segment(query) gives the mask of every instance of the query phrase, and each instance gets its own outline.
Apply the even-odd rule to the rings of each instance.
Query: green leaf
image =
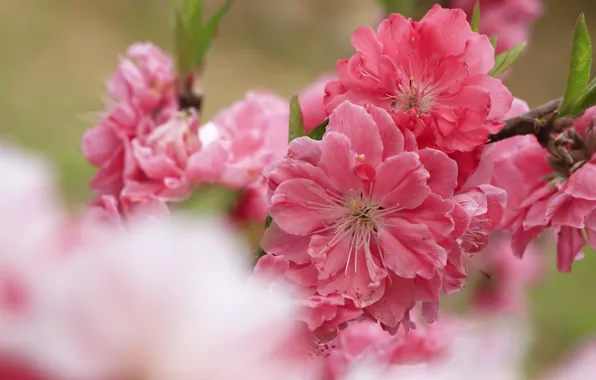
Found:
[[[326,119],[325,121],[310,131],[307,135],[309,137],[314,140],[318,140],[318,141],[322,140],[323,136],[326,131],[326,128],[329,123],[329,119]]]
[[[473,11],[472,19],[470,25],[473,32],[477,32],[479,31],[480,23],[480,4],[479,0],[477,0]]]
[[[582,113],[589,108],[596,106],[596,79],[594,79],[586,88],[578,98],[574,101],[565,107],[561,109],[560,114],[561,117],[566,116],[573,116],[578,115]]]
[[[297,96],[293,96],[290,103],[290,109],[289,132],[289,141],[292,141],[294,139],[305,135],[303,114],[300,105],[299,100]]]
[[[174,23],[174,44],[177,68],[179,72],[184,72],[190,70],[194,66],[193,47],[192,40],[188,30],[188,26],[185,18],[184,9],[176,9],[174,15],[175,18]]]
[[[203,27],[203,19],[202,21],[203,13],[203,0],[187,0],[190,4],[187,9],[188,9],[188,27],[191,35],[196,36],[200,35]]]
[[[565,95],[561,105],[561,116],[565,116],[566,112],[569,112],[571,104],[577,100],[585,90],[590,78],[592,53],[591,43],[584,15],[583,12],[578,19],[575,28],[574,39],[572,49],[570,67]]]
[[[271,225],[273,220],[271,216],[272,215],[267,215],[267,217],[265,223],[265,228],[269,228]]]
[[[217,10],[211,18],[202,29],[200,34],[196,42],[195,49],[195,54],[194,56],[196,65],[200,65],[204,59],[207,51],[213,38],[218,26],[223,18],[231,8],[233,1],[231,0],[226,0],[224,4]]]
[[[488,75],[494,77],[498,77],[511,67],[514,62],[519,58],[525,49],[527,43],[525,42],[509,50],[502,53],[495,57],[495,65]]]
[[[489,40],[490,40],[491,44],[495,50],[497,47],[498,37],[497,35],[493,35]]]

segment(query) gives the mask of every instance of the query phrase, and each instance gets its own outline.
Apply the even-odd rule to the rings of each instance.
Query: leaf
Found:
[[[573,116],[578,115],[582,113],[586,110],[596,105],[596,78],[593,81],[589,83],[585,90],[580,95],[577,99],[565,107],[560,110],[559,116],[563,117],[566,116]]]
[[[267,217],[265,223],[265,228],[269,228],[271,225],[273,220],[271,216],[272,215],[267,215]]]
[[[185,17],[185,13],[184,8],[176,8],[174,15],[174,45],[176,61],[178,72],[185,72],[191,69],[194,65],[193,48],[192,40]]]
[[[322,140],[323,136],[326,131],[326,128],[329,123],[329,119],[326,119],[325,121],[310,131],[307,135],[309,137],[314,140],[318,140],[318,141]]]
[[[203,26],[203,19],[202,21],[203,13],[203,0],[186,0],[191,3],[188,6],[188,27],[189,31],[192,36],[197,36],[201,33]]]
[[[470,25],[473,32],[477,32],[479,31],[480,23],[480,2],[481,1],[477,0],[474,8],[472,17]]]
[[[495,50],[497,47],[498,37],[497,35],[493,35],[489,40],[490,40],[491,44]]]
[[[527,43],[525,42],[515,47],[500,54],[495,57],[495,65],[488,75],[494,77],[498,77],[511,67],[514,62],[519,58],[525,49]]]
[[[224,4],[217,10],[211,18],[202,29],[200,35],[196,41],[194,59],[195,57],[195,64],[200,65],[204,58],[212,40],[219,24],[223,18],[231,8],[233,0],[226,0]]]
[[[579,98],[586,88],[590,78],[592,53],[591,43],[584,15],[583,12],[579,17],[575,26],[574,39],[572,49],[570,67],[565,95],[561,104],[561,116],[564,116],[571,104]]]
[[[294,139],[305,135],[303,114],[300,105],[299,100],[297,96],[293,96],[290,103],[290,109],[289,132],[289,141],[292,141]]]

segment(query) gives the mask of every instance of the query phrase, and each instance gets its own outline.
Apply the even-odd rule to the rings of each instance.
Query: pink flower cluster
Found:
[[[394,333],[403,325],[406,330],[410,328],[410,312],[417,303],[422,303],[422,317],[431,322],[437,319],[440,294],[458,291],[464,284],[467,276],[464,264],[468,255],[481,251],[488,241],[487,236],[500,225],[506,202],[506,191],[492,185],[493,155],[484,146],[487,136],[500,128],[504,117],[509,113],[513,98],[501,82],[487,75],[494,62],[494,50],[486,36],[472,32],[463,12],[435,7],[418,23],[395,14],[383,22],[376,33],[367,27],[357,30],[353,38],[356,55],[337,64],[338,79],[326,84],[324,103],[329,122],[321,142],[303,137],[291,141],[286,157],[265,167],[272,223],[261,241],[266,254],[260,265],[282,268],[284,280],[302,289],[300,296],[313,311],[307,327],[325,342],[352,319],[367,318],[379,321],[384,329]],[[305,115],[315,112],[305,107]]]
[[[363,107],[345,102],[333,112],[322,141],[315,141],[305,137],[291,141],[286,158],[268,165],[264,172],[269,184],[272,224],[265,234],[262,244],[266,253],[281,256],[289,262],[285,276],[314,295],[345,298],[365,315],[381,322],[386,329],[395,332],[402,323],[409,328],[409,313],[418,301],[423,302],[423,316],[430,321],[436,320],[440,291],[451,292],[460,288],[466,276],[462,261],[462,250],[476,251],[485,244],[485,235],[493,229],[499,219],[491,220],[504,204],[504,192],[473,177],[456,195],[457,177],[457,163],[441,151],[428,148],[418,150],[414,134],[407,129],[400,130],[387,112],[375,106]]]
[[[239,202],[237,216],[241,218],[265,220],[267,209],[264,184],[260,173],[265,165],[285,154],[288,138],[289,102],[271,93],[260,91],[249,92],[245,98],[219,113],[213,120],[202,126],[194,109],[180,111],[176,91],[176,80],[171,59],[153,44],[135,44],[129,48],[108,85],[109,107],[102,119],[84,135],[82,149],[86,159],[99,169],[90,184],[97,196],[90,211],[91,217],[119,221],[122,216],[141,213],[154,216],[168,214],[167,203],[180,201],[188,198],[194,186],[204,183],[215,183],[245,193]],[[312,129],[325,119],[323,100],[325,86],[330,77],[323,77],[299,95],[301,100],[311,111],[305,114],[306,123]]]
[[[352,39],[352,43],[357,52],[349,60],[342,60],[337,63],[338,80],[327,85],[325,101],[328,114],[346,100],[358,105],[373,104],[388,111],[399,126],[410,129],[416,136],[420,147],[436,148],[448,152],[469,152],[485,142],[488,134],[498,132],[502,126],[502,119],[511,106],[512,96],[500,80],[486,75],[494,66],[494,50],[487,36],[472,31],[463,11],[443,9],[436,5],[418,22],[394,13],[380,24],[376,32],[367,27],[358,28]]]
[[[596,248],[596,197],[593,192],[596,168],[595,156],[596,146],[594,127],[596,108],[591,108],[576,122],[574,127],[559,136],[554,143],[558,146],[551,152],[540,145],[534,136],[527,136],[512,138],[499,143],[499,153],[496,158],[493,183],[508,191],[509,197],[501,228],[513,230],[512,246],[515,254],[520,257],[524,254],[527,245],[541,233],[545,228],[550,227],[554,230],[558,252],[557,266],[561,272],[570,272],[573,262],[583,257],[582,249],[587,243]],[[588,241],[584,238],[583,229],[587,232]]]
[[[534,23],[542,14],[542,0],[480,0],[481,14],[480,32],[489,36],[497,36],[497,52],[500,53],[510,49],[528,40],[531,28]],[[450,6],[454,8],[461,8],[471,17],[477,0],[452,0]]]

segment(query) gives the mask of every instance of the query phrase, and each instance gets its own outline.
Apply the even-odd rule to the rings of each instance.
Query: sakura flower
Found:
[[[146,194],[147,190],[146,181],[154,179],[154,171],[148,174],[143,170],[147,168],[147,152],[139,153],[139,148],[133,149],[133,140],[146,140],[156,127],[165,125],[175,115],[178,107],[175,89],[175,77],[173,72],[171,59],[152,44],[135,44],[128,49],[126,57],[122,58],[119,66],[108,85],[110,100],[107,110],[99,122],[83,135],[82,150],[84,155],[90,163],[99,169],[90,184],[98,198],[94,204],[104,204],[99,198],[109,196],[122,203],[142,203],[148,200],[154,203],[164,201],[157,198],[159,194]],[[180,177],[175,177],[154,192],[169,196],[162,188],[169,187],[183,188]],[[145,159],[143,167],[138,160],[139,155]],[[125,210],[125,206],[120,205],[119,210]],[[144,194],[139,190],[144,187]],[[172,194],[179,198],[180,194]]]
[[[346,100],[359,105],[373,104],[390,112],[397,124],[413,131],[421,148],[429,147],[451,152],[457,151],[468,152],[483,144],[489,134],[497,132],[503,125],[501,120],[511,106],[512,96],[500,80],[487,75],[494,65],[494,50],[487,36],[472,32],[464,11],[445,9],[436,4],[418,23],[395,13],[380,24],[376,32],[367,27],[360,28],[353,34],[352,43],[357,53],[349,59],[337,62],[338,80],[330,83],[326,88],[325,102],[329,113]]]
[[[237,102],[228,109],[221,111],[207,124],[201,128],[202,138],[205,149],[209,151],[208,157],[218,157],[208,165],[204,165],[202,157],[192,158],[188,162],[192,169],[190,174],[194,178],[202,178],[211,182],[218,183],[234,189],[239,189],[257,185],[261,178],[261,172],[266,165],[275,159],[283,157],[287,148],[289,115],[289,102],[271,93],[252,91],[247,94],[245,99]]]
[[[287,158],[272,163],[264,171],[270,190],[272,224],[265,234],[262,245],[266,253],[284,256],[291,264],[285,276],[301,287],[313,289],[321,296],[340,295],[350,300],[366,314],[378,320],[387,328],[394,331],[403,323],[409,327],[409,312],[419,300],[424,303],[424,316],[429,319],[435,319],[443,276],[448,260],[448,253],[457,245],[455,241],[461,225],[469,223],[467,215],[454,216],[455,202],[450,199],[456,182],[455,164],[444,153],[428,149],[418,154],[414,143],[399,130],[387,112],[373,106],[367,110],[345,101],[330,117],[327,130],[321,142],[304,137],[293,140],[289,147]],[[433,156],[433,169],[437,174],[435,181],[422,159],[422,154]],[[406,143],[414,151],[405,151]]]
[[[596,109],[591,108],[575,123],[575,126],[557,137],[548,150],[541,147],[533,135],[507,140],[501,143],[501,158],[496,159],[494,184],[514,194],[508,201],[502,228],[514,230],[512,242],[514,253],[519,256],[523,255],[527,244],[549,226],[553,228],[557,242],[557,267],[562,272],[569,272],[574,261],[583,258],[582,248],[588,243],[595,247],[594,237],[596,229],[594,211],[596,209],[595,196],[591,193],[593,177],[596,141],[594,135],[594,118]],[[587,231],[588,241],[584,239],[583,228]]]
[[[188,178],[189,162],[193,161],[198,162],[205,159],[205,153],[201,149],[201,143],[199,139],[199,119],[194,111],[183,111],[163,124],[157,126],[146,136],[140,135],[132,141],[133,154],[143,174],[146,178],[142,181],[137,181],[138,185],[134,192],[140,193],[144,191],[159,198],[171,200],[182,200],[188,197],[190,193],[191,182]]]
[[[510,49],[528,40],[532,25],[542,15],[542,4],[541,0],[480,0],[481,14],[480,32],[490,36],[497,35],[497,54]],[[454,8],[462,8],[467,14],[470,19],[477,0],[452,0],[450,6]]]

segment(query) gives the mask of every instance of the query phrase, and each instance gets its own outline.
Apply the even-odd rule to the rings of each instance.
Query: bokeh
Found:
[[[71,207],[79,207],[91,198],[87,183],[93,171],[79,152],[80,135],[93,123],[102,105],[105,81],[115,67],[119,56],[131,42],[151,40],[171,51],[171,19],[167,0],[0,0],[0,137],[45,154],[60,170],[63,188]],[[350,35],[357,26],[374,24],[380,15],[375,0],[236,0],[233,10],[224,21],[209,57],[204,84],[206,95],[205,119],[239,98],[250,88],[268,88],[288,97],[323,73],[332,71],[336,60],[351,54]],[[575,265],[572,274],[560,274],[549,268],[550,276],[533,291],[533,319],[536,332],[529,371],[534,371],[561,357],[573,346],[596,334],[596,304],[592,293],[596,286],[596,258],[593,252],[586,252],[586,259]],[[527,54],[521,58],[506,82],[514,94],[535,106],[561,95],[564,89],[574,23],[580,12],[585,12],[588,23],[596,37],[596,3],[592,0],[551,0],[545,2],[545,15],[536,26]],[[212,0],[208,4],[215,7],[218,1]]]

